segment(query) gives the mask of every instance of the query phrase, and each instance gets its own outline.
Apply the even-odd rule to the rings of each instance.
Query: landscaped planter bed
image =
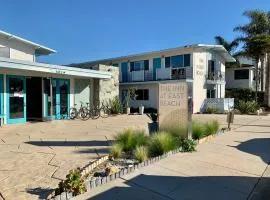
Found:
[[[181,147],[170,151],[159,156],[150,157],[150,158],[142,162],[138,162],[133,157],[128,154],[123,156],[120,158],[114,159],[110,156],[106,156],[102,157],[80,169],[80,173],[83,179],[83,183],[87,191],[89,191],[94,188],[103,185],[127,174],[131,173],[136,170],[141,168],[152,164],[164,158],[182,151]],[[67,192],[63,192],[59,195],[55,196],[54,197],[55,193],[52,193],[47,199],[62,200],[66,200],[72,198],[73,194]],[[223,133],[224,131],[219,130],[214,134],[210,135],[195,141],[196,144],[201,144],[207,142],[211,140],[215,137]],[[109,169],[115,169],[113,170],[107,170]]]

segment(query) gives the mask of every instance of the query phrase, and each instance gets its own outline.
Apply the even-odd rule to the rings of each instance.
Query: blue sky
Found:
[[[248,21],[242,15],[243,11],[249,9],[257,9],[270,10],[270,5],[269,0],[225,0],[221,1],[215,0],[190,0],[186,1],[178,0],[78,0],[48,0],[44,1],[32,0],[23,1],[19,0],[1,0],[0,25],[0,29],[44,45],[57,50],[57,53],[53,55],[40,57],[39,61],[57,64],[66,64],[112,57],[185,45],[199,43],[214,43],[214,35],[221,35],[229,40],[234,38],[237,35],[232,30],[235,26]]]

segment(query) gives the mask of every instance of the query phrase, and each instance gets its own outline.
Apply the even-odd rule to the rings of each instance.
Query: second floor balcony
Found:
[[[209,84],[221,84],[225,83],[225,72],[208,72],[206,75],[206,82]]]
[[[156,71],[143,70],[128,72],[124,74],[120,74],[120,79],[119,79],[121,83],[134,82],[156,81],[161,80],[175,80],[192,79],[193,75],[193,68],[189,67],[185,68],[157,68]]]

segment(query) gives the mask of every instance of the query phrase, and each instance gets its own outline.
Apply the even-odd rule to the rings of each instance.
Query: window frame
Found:
[[[181,68],[191,67],[191,54],[180,54],[178,55],[174,55],[165,57],[165,68],[172,68],[176,69]],[[178,59],[180,59],[180,63],[176,64],[173,63]],[[180,58],[177,58],[178,57]]]
[[[249,74],[249,69],[236,69],[238,70],[234,70],[234,80],[249,80],[250,75]],[[243,71],[246,71],[244,72],[248,74],[245,74],[244,75]],[[238,73],[240,74],[237,74]]]
[[[135,91],[136,97],[136,101],[149,101],[149,89],[138,89]],[[140,93],[140,94],[137,93],[141,92]]]

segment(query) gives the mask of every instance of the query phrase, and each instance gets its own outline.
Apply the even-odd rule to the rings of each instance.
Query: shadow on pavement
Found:
[[[147,199],[162,200],[166,200],[170,199],[177,200],[185,199],[194,200],[213,200],[217,199],[222,200],[236,200],[247,199],[251,193],[254,187],[258,183],[258,178],[254,177],[226,176],[213,176],[191,177],[162,176],[145,175],[141,174],[124,183],[126,185],[114,187],[100,194],[99,194],[87,199],[100,200],[108,199],[113,200],[123,200],[127,199],[132,200],[143,200]]]
[[[38,196],[38,199],[46,199],[49,194],[54,191],[54,189],[46,188],[36,187],[38,188],[29,189],[31,188],[26,189],[26,192],[30,194]]]
[[[112,141],[104,141],[93,140],[89,141],[29,141],[25,142],[25,143],[38,146],[71,146],[86,146],[84,147],[91,146],[107,146],[112,143],[110,142]]]
[[[255,138],[257,139],[253,139],[243,142],[242,142],[237,146],[234,147],[238,149],[238,150],[251,154],[258,156],[267,164],[269,164],[270,162],[270,138]],[[269,198],[270,200],[270,197]]]

